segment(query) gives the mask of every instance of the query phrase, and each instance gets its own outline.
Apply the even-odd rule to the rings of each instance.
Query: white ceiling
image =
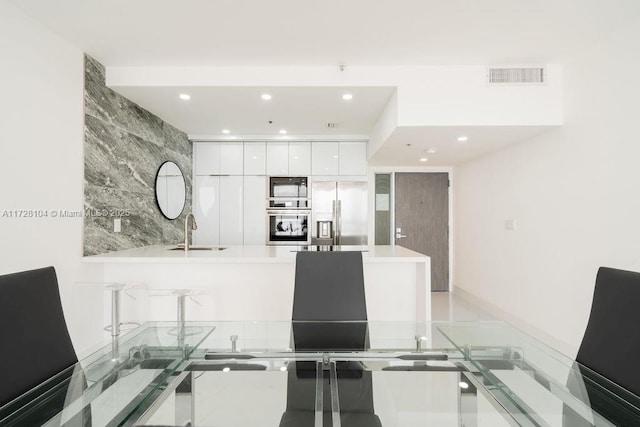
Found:
[[[448,166],[469,160],[499,149],[511,144],[518,143],[555,128],[551,126],[431,126],[429,127],[398,127],[383,146],[375,154],[370,160],[370,164],[374,166],[396,165],[409,166]],[[469,140],[462,142],[458,141],[459,136],[467,136]],[[420,162],[420,157],[427,157],[427,162]],[[433,148],[435,153],[431,154],[426,151]]]
[[[562,63],[640,13],[640,0],[330,0],[311,2],[296,0],[134,0],[9,0],[29,15],[107,66],[336,66],[341,63],[351,66],[542,64]],[[340,98],[345,88],[280,87],[276,88],[227,87],[172,88],[168,87],[118,87],[118,91],[191,135],[220,135],[221,129],[231,129],[232,136],[277,135],[282,127],[290,135],[322,135],[369,134],[394,88],[353,87],[354,100],[347,104]],[[475,128],[436,127],[403,127],[396,130],[371,161],[375,164],[416,166],[422,150],[435,147],[438,151],[426,165],[451,165],[528,138],[545,130],[541,127],[497,127]],[[272,101],[266,104],[258,98],[264,90],[274,95]],[[188,91],[193,98],[186,103],[177,99],[178,93]],[[454,138],[463,133],[471,137],[466,144],[457,143]],[[337,122],[337,129],[325,128],[328,121]]]
[[[222,128],[231,131],[230,135],[238,138],[249,137],[280,137],[280,129],[285,129],[290,137],[298,135],[368,135],[395,89],[390,87],[360,87],[356,88],[318,87],[281,87],[275,88],[253,87],[198,87],[186,88],[164,87],[116,87],[117,91],[156,114],[175,126],[191,135],[222,136]],[[179,93],[191,94],[191,99],[187,101],[179,100]],[[353,95],[352,101],[346,101],[341,98],[346,92]],[[269,102],[261,99],[263,92],[273,96]],[[327,122],[337,123],[335,128],[327,128]]]
[[[312,1],[290,0],[54,0],[10,0],[17,6],[108,66],[131,65],[335,65],[341,62],[351,65],[452,65],[527,62],[546,63],[561,62],[570,54],[594,42],[640,11],[639,0],[334,0]]]

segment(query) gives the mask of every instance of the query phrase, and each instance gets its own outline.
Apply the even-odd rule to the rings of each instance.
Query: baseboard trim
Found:
[[[498,319],[506,322],[541,341],[571,358],[575,358],[578,348],[556,338],[544,331],[532,325],[527,321],[508,312],[496,305],[481,298],[470,292],[459,287],[453,287],[453,293],[457,296],[471,304],[475,305]]]

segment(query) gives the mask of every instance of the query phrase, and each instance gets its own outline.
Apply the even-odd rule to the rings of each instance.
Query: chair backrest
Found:
[[[361,252],[339,252],[299,252],[296,257],[295,284],[292,320],[329,321],[363,321],[367,320],[362,256]]]
[[[637,329],[640,324],[640,273],[601,267],[597,275],[590,316],[582,342],[576,357],[576,361],[640,397],[640,366],[637,361],[640,353],[640,338],[637,333]]]
[[[301,252],[297,254],[292,320],[297,322],[292,325],[293,337],[293,347],[299,351],[325,350],[330,351],[354,351],[367,349],[369,344],[362,258],[361,252]],[[299,321],[312,321],[310,323]]]
[[[369,347],[369,342],[362,253],[354,251],[336,252],[298,252],[296,260],[295,284],[292,321],[299,321],[293,324],[294,347],[298,350],[333,350],[340,351],[363,350]],[[371,372],[366,371],[360,363],[339,361],[336,365],[342,426],[381,427],[380,419],[374,414]],[[316,366],[307,362],[296,362],[294,368],[288,370],[287,410],[280,423],[280,427],[310,425],[314,422]],[[331,405],[329,394],[325,390],[323,425],[331,425]],[[325,375],[322,386],[327,390],[329,386],[329,379]],[[306,323],[300,321],[313,321]]]
[[[56,274],[53,266],[40,269],[0,276],[0,317],[2,348],[0,352],[0,406],[3,405],[66,369],[78,361],[67,328],[62,308]]]

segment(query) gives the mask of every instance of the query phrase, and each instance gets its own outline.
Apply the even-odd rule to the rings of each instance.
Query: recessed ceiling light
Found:
[[[424,157],[422,157],[418,160],[421,162],[427,162],[428,160],[428,158]]]
[[[345,93],[344,95],[343,93],[342,99],[345,100],[351,100],[353,99],[353,95],[349,93]]]
[[[284,129],[282,129],[278,132],[281,134],[287,134],[287,131]]]
[[[465,382],[461,381],[460,383],[459,381],[459,387],[463,389],[467,389],[469,388],[469,384]]]
[[[263,94],[262,93],[261,98],[266,101],[273,99],[271,98],[273,97],[269,94],[265,94],[267,93]]]
[[[436,149],[435,149],[431,148],[433,149],[428,149],[427,152],[428,154],[432,154],[436,153]]]
[[[230,132],[231,131],[227,129],[223,129],[222,132],[224,134],[229,134]]]
[[[191,96],[187,94],[183,93],[179,95],[179,98],[183,100],[190,100]]]
[[[457,138],[457,141],[461,142],[465,142],[468,141],[468,137],[466,136],[461,136]]]

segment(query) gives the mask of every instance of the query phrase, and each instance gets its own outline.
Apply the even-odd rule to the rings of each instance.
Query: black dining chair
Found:
[[[330,252],[299,252],[296,257],[295,282],[292,317],[293,348],[297,351],[362,351],[368,348],[369,342],[362,256],[361,252],[334,251]],[[341,425],[345,427],[372,427],[381,426],[380,419],[374,414],[372,380],[371,373],[359,364],[350,362],[338,362],[336,366],[339,402],[341,413]],[[287,409],[281,420],[280,426],[313,426],[314,419],[316,366],[314,362],[297,362],[288,369]],[[323,424],[327,426],[331,425],[331,407],[328,372],[323,372],[324,399],[323,404],[324,411]]]
[[[35,408],[25,411],[15,420],[0,423],[4,425],[40,425],[54,416],[62,409],[71,392],[77,393],[78,374],[74,376],[74,366],[78,361],[67,328],[63,312],[55,269],[50,267],[0,276],[0,323],[2,330],[3,349],[0,353],[0,421],[37,396],[45,396]],[[91,421],[84,412],[78,415],[85,418],[81,425]],[[79,389],[83,388],[85,380],[81,379]]]
[[[567,384],[570,391],[586,403],[600,416],[617,426],[640,426],[640,414],[638,409],[629,408],[623,401],[631,402],[640,409],[640,366],[638,359],[640,348],[640,334],[636,331],[640,321],[640,273],[604,267],[601,267],[597,274],[591,310],[587,326]],[[565,404],[564,411],[564,426],[598,425],[597,420],[585,420]]]

